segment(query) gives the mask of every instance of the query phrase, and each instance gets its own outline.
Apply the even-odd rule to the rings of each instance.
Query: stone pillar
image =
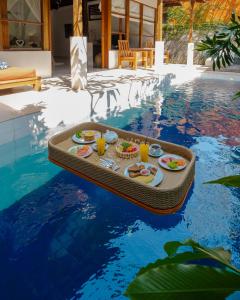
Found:
[[[189,66],[193,66],[194,62],[194,43],[188,43],[187,56],[187,65]]]
[[[164,63],[164,41],[156,41],[155,44],[155,71],[157,72],[161,70]]]
[[[72,89],[73,89],[77,91],[84,89],[86,89],[87,85],[87,38],[85,37],[79,36],[75,36],[70,38],[70,48],[71,70],[71,75]]]

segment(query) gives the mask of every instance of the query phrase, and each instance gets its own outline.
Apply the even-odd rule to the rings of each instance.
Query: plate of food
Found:
[[[158,161],[160,166],[168,170],[174,171],[178,171],[182,170],[186,167],[187,163],[185,159],[183,157],[176,155],[172,154],[168,154],[161,157],[160,157]]]
[[[117,154],[119,157],[129,159],[137,156],[139,152],[139,146],[136,144],[132,142],[123,141],[123,142],[117,144],[116,149]]]
[[[160,184],[162,181],[164,177],[163,173],[160,169],[160,168],[153,165],[154,164],[140,162],[142,163],[138,163],[132,164],[125,169],[124,174],[125,176],[133,179],[140,183],[149,185],[150,186],[154,187]]]
[[[87,145],[77,145],[79,146],[74,146],[68,149],[68,152],[74,155],[84,158],[90,156],[93,152],[93,151],[92,147],[91,147]]]
[[[102,135],[101,134],[99,131],[93,130],[81,130],[83,131],[78,131],[72,136],[72,140],[77,143],[82,144],[90,144],[95,142],[97,138],[98,138]]]

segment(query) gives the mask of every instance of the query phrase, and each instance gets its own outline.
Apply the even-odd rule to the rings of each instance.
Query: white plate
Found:
[[[78,148],[79,149],[80,149],[85,145],[77,145],[79,146],[74,146],[68,149],[68,152],[79,157],[84,158],[89,156],[93,153],[93,149],[89,146],[88,145],[89,150],[88,151],[85,155],[81,156],[82,155],[77,155]]]
[[[168,170],[173,171],[178,171],[182,170],[187,166],[186,159],[180,156],[172,154],[167,154],[165,155],[164,155],[158,159],[158,162],[160,166]],[[175,169],[171,169],[166,163],[162,162],[163,161],[161,160],[165,158],[181,159],[183,159],[185,161],[185,165],[184,166],[180,166]]]
[[[162,181],[164,177],[164,175],[162,171],[161,172],[160,168],[152,164],[148,163],[140,162],[142,163],[136,163],[137,166],[138,165],[144,165],[146,169],[149,167],[153,167],[157,169],[157,172],[153,180],[153,181],[148,184],[145,184],[153,187],[154,187],[159,185]],[[132,165],[130,165],[126,168],[124,172],[124,176],[131,178],[129,176],[128,168],[134,165],[136,164],[130,164]]]
[[[95,132],[95,139],[91,141],[85,141],[84,138],[78,138],[75,133],[72,137],[72,139],[73,141],[79,144],[91,144],[97,141],[95,140],[100,137],[101,137],[101,133],[100,132],[95,130],[90,130]],[[86,131],[90,131],[88,130],[83,130],[82,132],[84,133]]]
[[[97,151],[97,143],[94,143],[92,146],[93,150],[96,151]],[[105,152],[109,147],[109,145],[107,144],[105,144]]]

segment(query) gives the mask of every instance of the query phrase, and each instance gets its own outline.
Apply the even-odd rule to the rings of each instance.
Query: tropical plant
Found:
[[[198,44],[196,50],[204,52],[206,56],[211,58],[213,62],[213,69],[229,66],[234,63],[234,55],[240,59],[240,18],[233,13],[230,24],[220,25],[215,33],[211,36],[206,36],[204,40],[203,40]]]
[[[159,259],[155,262],[149,264],[140,270],[125,292],[126,296],[133,300],[177,300],[179,299],[190,300],[194,299],[199,300],[203,299],[208,300],[213,299],[222,300],[236,291],[240,291],[240,270],[231,265],[231,253],[221,248],[212,249],[204,247],[192,240],[188,240],[184,242],[173,241],[166,243],[164,247],[167,257],[163,259]],[[240,187],[240,175],[236,175],[222,178],[218,180],[208,182],[205,184],[220,184],[231,187]],[[187,250],[179,253],[178,251],[181,247],[185,248],[190,247],[191,251]]]
[[[148,265],[140,270],[135,278],[130,284],[125,292],[126,296],[133,300],[172,300],[185,299],[183,300],[202,299],[209,300],[215,299],[222,300],[236,291],[240,291],[240,271],[230,263],[231,257],[230,253],[221,248],[212,249],[204,247],[192,240],[188,240],[184,242],[173,241],[166,243],[164,247],[167,257],[163,259],[159,259],[155,262]],[[184,252],[179,252],[180,247],[186,250]]]
[[[230,176],[218,179],[218,180],[211,181],[204,183],[207,184],[219,184],[229,187],[236,187],[240,188],[240,175],[236,175],[234,176]]]
[[[219,69],[232,65],[236,57],[240,59],[240,17],[233,13],[230,24],[220,25],[217,30],[212,36],[208,35],[197,45],[196,49],[199,51],[204,52],[207,58],[211,58],[213,63],[213,70],[217,68]],[[235,99],[240,97],[240,91],[234,96],[234,100]]]

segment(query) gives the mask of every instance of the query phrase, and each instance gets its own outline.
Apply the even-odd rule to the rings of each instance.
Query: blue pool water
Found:
[[[240,193],[237,189],[218,186],[202,185],[205,181],[229,175],[240,173],[240,158],[234,157],[234,147],[240,143],[240,102],[231,102],[231,96],[238,88],[238,84],[221,81],[197,80],[179,87],[172,87],[163,93],[163,103],[156,99],[145,104],[140,108],[120,113],[103,122],[128,130],[187,146],[193,150],[197,156],[196,171],[196,178],[183,208],[174,215],[162,216],[155,215],[116,196],[51,164],[47,159],[47,147],[43,142],[47,129],[42,126],[38,134],[32,134],[8,144],[0,146],[0,153],[7,163],[0,165],[0,300],[45,300],[80,299],[93,300],[124,299],[123,292],[140,267],[159,258],[164,257],[163,244],[168,241],[191,238],[207,246],[222,246],[232,252],[233,263],[240,268],[239,248],[240,244],[239,228],[240,206]],[[30,154],[26,156],[20,155],[11,160],[12,150]]]

